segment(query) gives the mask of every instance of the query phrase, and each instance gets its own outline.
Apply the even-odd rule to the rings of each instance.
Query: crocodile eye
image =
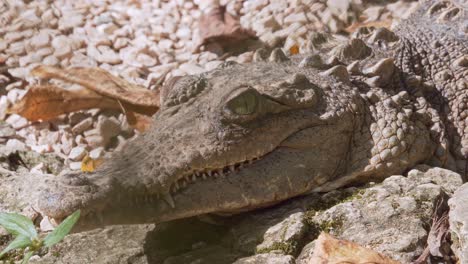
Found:
[[[227,104],[228,109],[232,111],[234,113],[240,115],[250,115],[256,112],[256,111],[258,107],[259,101],[257,92],[253,89],[248,89],[246,90],[230,100]]]

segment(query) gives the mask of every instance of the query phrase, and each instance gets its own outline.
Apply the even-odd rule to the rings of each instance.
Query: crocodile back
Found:
[[[429,0],[421,2],[421,7],[408,19],[402,22],[395,30],[400,37],[402,43],[397,61],[402,72],[407,76],[416,76],[423,80],[424,85],[412,93],[418,93],[440,114],[444,127],[439,130],[444,130],[449,140],[450,150],[454,158],[455,165],[458,171],[468,177],[468,36],[468,1],[463,0],[451,1],[440,1]]]

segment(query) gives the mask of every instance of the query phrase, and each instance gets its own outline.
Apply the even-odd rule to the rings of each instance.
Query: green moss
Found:
[[[288,255],[295,255],[295,252],[296,254],[298,247],[298,243],[295,241],[291,241],[293,242],[274,242],[272,246],[268,248],[261,249],[256,251],[256,255],[257,254],[269,253],[275,251],[280,251]]]
[[[339,231],[343,225],[344,221],[344,220],[341,216],[340,218],[331,220],[329,221],[324,221],[319,224],[319,230],[325,232],[330,233],[330,231]]]

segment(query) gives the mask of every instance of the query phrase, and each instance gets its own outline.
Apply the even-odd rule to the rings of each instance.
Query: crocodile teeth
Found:
[[[199,173],[197,171],[196,173],[192,175],[192,180],[191,178],[192,182],[195,182],[197,178],[198,175],[199,177]]]
[[[235,171],[235,165],[230,165],[229,168],[230,171],[233,172]]]
[[[175,208],[175,203],[170,193],[166,193],[164,194],[163,195],[163,199],[173,208]]]

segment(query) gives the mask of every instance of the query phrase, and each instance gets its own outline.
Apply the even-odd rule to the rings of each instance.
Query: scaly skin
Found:
[[[311,56],[288,58],[278,49],[268,52],[260,50],[255,53],[255,63],[242,65],[227,62],[213,71],[196,76],[186,76],[175,79],[163,87],[161,94],[162,107],[154,117],[154,123],[150,130],[131,142],[93,173],[68,175],[50,184],[39,199],[39,208],[44,214],[54,218],[63,218],[77,209],[82,209],[84,216],[80,222],[82,229],[114,224],[154,223],[208,213],[238,212],[266,206],[312,191],[327,191],[353,183],[379,180],[391,175],[402,173],[419,163],[428,163],[456,170],[466,175],[468,145],[467,128],[467,12],[460,3],[449,2],[438,10],[437,1],[425,1],[418,12],[399,26],[395,33],[382,29],[366,32],[365,28],[356,34],[357,39],[342,41],[325,34],[313,33],[310,39]]]

